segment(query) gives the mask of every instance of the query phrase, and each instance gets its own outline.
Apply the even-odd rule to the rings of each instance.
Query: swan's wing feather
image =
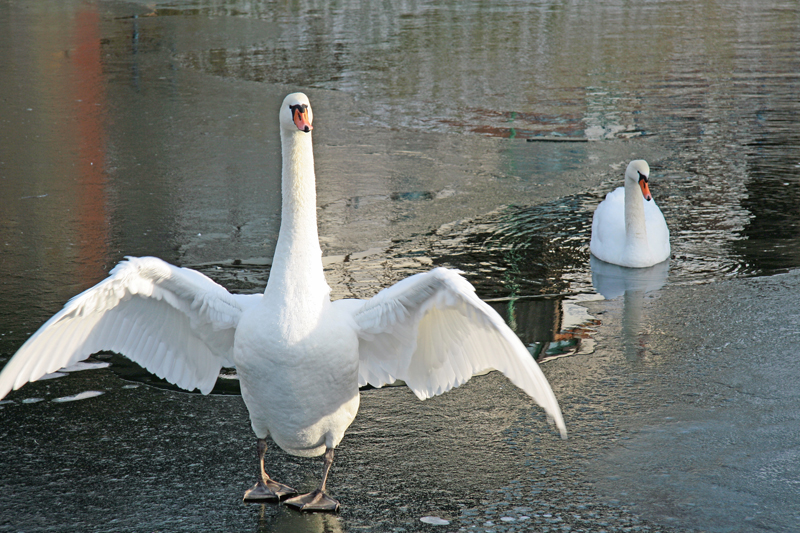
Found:
[[[597,207],[593,215],[590,249],[595,256],[605,261],[614,261],[617,255],[621,254],[624,247],[625,226],[624,221],[624,197],[625,191],[624,187],[620,187],[608,193],[606,197]]]
[[[71,299],[60,312],[55,315],[30,337],[0,373],[0,397],[30,381],[86,358],[93,353],[106,350],[122,353],[151,372],[187,390],[198,388],[205,394],[212,389],[222,364],[230,359],[235,329],[244,308],[256,301],[260,295],[235,296],[199,272],[170,265],[156,257],[128,258],[113,269],[105,280]]]
[[[524,345],[492,308],[477,297],[471,284],[453,270],[438,267],[430,272],[414,275],[384,290],[359,306],[352,304],[353,314],[360,340],[359,384],[379,387],[399,379],[403,380],[421,400],[446,392],[464,383],[474,375],[491,370],[500,371],[544,408],[565,437],[566,432],[559,405],[545,376]]]

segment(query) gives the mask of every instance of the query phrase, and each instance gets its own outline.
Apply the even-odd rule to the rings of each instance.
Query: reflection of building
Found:
[[[85,3],[75,17],[75,42],[70,55],[74,68],[71,74],[73,92],[69,95],[75,100],[76,120],[76,139],[78,143],[77,162],[78,173],[77,194],[79,245],[78,277],[83,285],[89,286],[106,276],[107,247],[109,236],[109,227],[106,186],[107,178],[105,173],[106,153],[106,134],[105,125],[106,101],[101,59],[101,43],[100,16]]]
[[[657,70],[671,50],[664,47],[642,47],[621,51],[626,39],[608,39],[610,35],[633,34],[643,28],[667,31],[682,24],[662,24],[659,10],[624,9],[616,11],[603,4],[582,5],[577,11],[561,5],[521,5],[498,8],[491,3],[464,3],[449,5],[402,2],[381,3],[380,9],[365,9],[362,0],[348,0],[332,3],[301,0],[275,9],[272,4],[248,3],[247,12],[263,21],[262,38],[246,45],[184,50],[177,56],[180,63],[212,74],[269,83],[308,86],[347,92],[371,103],[367,112],[382,123],[429,131],[468,131],[488,136],[516,137],[555,133],[580,136],[588,126],[609,133],[632,128],[635,113],[642,107],[640,99],[629,95],[627,83],[620,83],[620,75],[631,63]],[[209,15],[230,19],[231,5],[220,5],[204,8]]]
[[[502,301],[491,301],[490,304],[511,327],[525,344],[529,345],[535,342],[552,342],[560,332],[562,320],[561,298],[548,298],[546,299],[522,299]]]
[[[3,164],[0,197],[6,199],[0,224],[4,272],[11,273],[0,287],[0,299],[8,306],[19,306],[25,317],[9,316],[12,327],[0,324],[2,331],[33,329],[70,296],[93,284],[106,275],[110,209],[106,189],[106,96],[101,53],[101,22],[93,3],[60,8],[26,5],[11,24],[4,25],[0,45],[7,60],[0,81],[3,104],[0,108],[0,142]],[[41,294],[34,309],[30,309],[31,278]],[[20,339],[7,339],[16,345]]]
[[[593,328],[600,322],[590,316],[584,308],[565,298],[557,298],[496,300],[488,302],[512,328],[522,341],[531,351],[533,356],[539,361],[558,356],[591,353],[594,349]]]

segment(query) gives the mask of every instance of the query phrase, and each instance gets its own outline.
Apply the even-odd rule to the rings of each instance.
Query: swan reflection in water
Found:
[[[605,262],[592,255],[590,259],[590,264],[592,272],[592,283],[596,291],[609,301],[623,296],[622,332],[624,352],[627,358],[632,359],[640,358],[644,355],[645,343],[645,337],[641,331],[644,297],[645,293],[655,291],[661,288],[666,281],[669,268],[669,259],[647,268],[634,268],[624,267]]]

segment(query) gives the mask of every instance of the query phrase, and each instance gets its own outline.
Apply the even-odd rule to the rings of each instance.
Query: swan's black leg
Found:
[[[266,474],[264,467],[264,459],[267,446],[265,439],[257,439],[257,449],[259,464],[258,482],[244,494],[243,501],[252,503],[277,502],[282,498],[297,493],[297,491],[287,486],[273,480]]]
[[[328,448],[324,456],[324,460],[322,480],[319,488],[307,494],[286,499],[284,503],[301,511],[322,511],[335,512],[339,510],[340,505],[338,501],[328,496],[325,492],[327,477],[333,462],[334,452],[334,448]]]

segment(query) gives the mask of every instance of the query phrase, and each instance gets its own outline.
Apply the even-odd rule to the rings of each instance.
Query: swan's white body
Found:
[[[603,261],[617,265],[628,267],[648,267],[664,261],[670,257],[669,231],[662,213],[654,201],[650,198],[648,189],[645,197],[649,167],[643,159],[630,162],[626,170],[624,187],[620,187],[609,193],[597,207],[593,216],[590,250],[594,256]],[[644,184],[640,186],[641,179]]]
[[[421,400],[439,394],[463,383],[476,374],[497,368],[541,405],[565,437],[566,432],[559,406],[544,375],[519,339],[456,271],[440,268],[405,279],[368,300],[329,300],[330,290],[324,277],[317,231],[314,166],[310,130],[311,111],[304,94],[288,95],[280,111],[283,158],[282,223],[268,284],[263,295],[233,295],[197,271],[172,266],[156,258],[129,258],[113,269],[109,278],[74,298],[28,340],[0,373],[0,398],[20,386],[105,349],[122,353],[155,374],[188,390],[211,391],[222,366],[235,363],[254,432],[260,440],[269,435],[281,448],[295,455],[315,456],[334,449],[359,410],[359,385],[381,386],[402,378]],[[307,108],[309,129],[301,130],[289,109]]]
[[[236,333],[233,358],[240,378],[243,397],[249,411],[253,429],[259,439],[270,435],[281,448],[295,455],[316,456],[337,445],[356,415],[359,403],[358,380],[359,359],[357,329],[351,317],[337,309],[330,300],[330,291],[324,276],[316,222],[316,198],[313,153],[311,134],[298,129],[289,116],[288,104],[281,107],[282,171],[282,222],[269,279],[261,304],[243,316]]]

